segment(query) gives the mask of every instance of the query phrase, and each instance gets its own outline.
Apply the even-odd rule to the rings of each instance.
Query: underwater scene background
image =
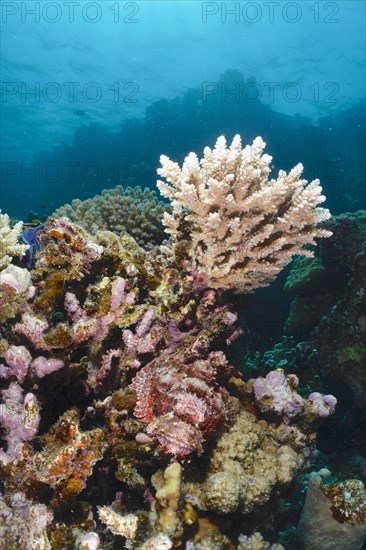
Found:
[[[0,349],[0,550],[65,549],[363,550],[366,546],[366,259],[365,3],[359,0],[319,1],[201,1],[197,0],[91,1],[2,1],[1,12]]]

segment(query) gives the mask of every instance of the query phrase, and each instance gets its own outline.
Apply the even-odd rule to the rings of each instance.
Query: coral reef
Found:
[[[165,155],[160,158],[162,166],[157,172],[169,182],[158,181],[158,187],[163,196],[172,200],[173,214],[165,213],[163,221],[167,232],[172,235],[174,244],[180,240],[182,233],[189,232],[188,251],[198,272],[207,276],[210,286],[217,288],[236,288],[242,292],[250,292],[259,287],[268,285],[295,254],[311,257],[313,253],[303,245],[315,244],[315,238],[330,236],[330,232],[316,226],[330,217],[329,210],[317,207],[325,200],[318,180],[309,183],[301,178],[303,168],[300,163],[288,173],[280,171],[277,179],[269,180],[271,156],[262,154],[265,144],[260,136],[242,150],[240,136],[236,134],[229,149],[224,136],[219,137],[214,149],[205,148],[204,157],[200,162],[194,153],[190,153],[185,159],[182,169]]]
[[[295,296],[285,327],[286,333],[303,337],[318,324],[322,317],[327,315],[334,304],[340,297],[355,273],[360,271],[358,266],[359,256],[363,249],[366,238],[363,221],[364,217],[364,211],[360,211],[353,214],[349,213],[334,217],[325,224],[332,232],[332,236],[320,244],[317,258],[300,258],[296,259],[285,283],[285,290]]]
[[[364,485],[362,481],[355,479],[329,484],[324,484],[321,488],[330,501],[333,513],[341,522],[345,522],[351,525],[366,525],[366,493]]]
[[[23,397],[23,390],[16,382],[12,382],[7,389],[1,390],[1,397],[3,402],[0,406],[0,425],[5,432],[3,439],[7,444],[7,449],[5,453],[3,449],[0,450],[0,463],[7,464],[9,461],[21,458],[23,454],[23,442],[32,440],[37,433],[40,419],[40,408],[36,398],[32,393],[28,393]]]
[[[31,273],[26,269],[10,264],[0,272],[0,322],[3,322],[10,318],[14,318],[18,312],[22,311],[24,308],[28,299],[32,297],[35,291],[35,287],[31,283]]]
[[[265,376],[275,369],[282,369],[285,374],[293,373],[301,376],[302,385],[306,380],[308,385],[297,388],[302,395],[304,391],[310,393],[315,389],[319,389],[319,375],[318,377],[319,364],[318,353],[311,341],[296,342],[294,337],[290,336],[283,336],[279,342],[270,350],[265,351],[262,356],[259,352],[251,353],[247,353],[244,363],[240,367],[247,376]]]
[[[172,215],[166,213],[165,224],[170,223],[171,239],[160,246],[139,246],[162,241],[158,228],[164,207],[148,192],[130,191],[118,199],[121,189],[92,203],[74,203],[74,214],[66,207],[68,217],[50,217],[38,232],[27,235],[34,245],[30,262],[20,254],[19,266],[10,263],[21,226],[13,234],[5,217],[9,246],[1,276],[1,292],[0,379],[2,386],[0,397],[1,451],[0,455],[2,539],[7,550],[22,548],[81,548],[105,550],[114,546],[145,550],[191,547],[206,548],[272,548],[259,534],[259,530],[273,543],[278,538],[262,510],[281,508],[283,494],[306,468],[313,453],[316,434],[322,420],[333,412],[336,398],[314,391],[306,398],[297,393],[298,376],[278,369],[245,383],[241,374],[228,360],[226,353],[239,334],[237,292],[245,293],[270,282],[294,253],[311,253],[301,247],[330,232],[316,227],[329,213],[316,207],[322,200],[318,183],[300,180],[300,167],[269,182],[269,157],[261,155],[264,144],[259,138],[243,151],[237,137],[229,150],[221,138],[213,151],[206,150],[202,168],[191,154],[185,164],[183,183],[178,167],[175,192],[171,187]],[[175,168],[164,159],[164,174],[171,180]],[[212,265],[204,261],[208,244],[214,254]],[[245,239],[245,260],[234,258]],[[191,194],[200,180],[199,195],[195,203]],[[217,254],[217,244],[227,246],[227,253]],[[218,215],[228,230],[215,226]],[[100,205],[104,217],[98,226],[98,210]],[[121,199],[121,212],[111,209]],[[202,223],[208,213],[211,227]],[[80,226],[75,223],[75,216],[83,219]]]
[[[162,220],[164,212],[168,210],[168,206],[164,202],[158,201],[155,191],[146,188],[142,190],[140,186],[124,188],[120,184],[112,189],[104,189],[102,193],[86,200],[74,199],[71,205],[67,204],[59,208],[51,216],[57,218],[65,216],[91,233],[95,234],[99,230],[108,230],[118,235],[127,232],[142,246],[149,244],[161,244],[164,238]]]
[[[121,515],[114,511],[111,507],[104,506],[99,508],[98,512],[100,518],[115,535],[123,536],[126,540],[127,549],[133,547],[141,541],[141,536],[146,533],[147,515],[143,517],[136,514],[131,514]]]

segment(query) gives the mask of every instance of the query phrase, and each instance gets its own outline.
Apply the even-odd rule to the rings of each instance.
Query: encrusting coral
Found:
[[[24,494],[20,492],[15,492],[5,497],[0,496],[0,549],[3,550],[50,550],[51,547],[47,533],[47,528],[53,520],[53,516],[50,510],[43,504],[34,503],[26,498]]]
[[[94,225],[85,205],[73,205],[86,222],[87,230],[66,217],[50,218],[36,234],[37,244],[28,268],[8,265],[3,271],[0,302],[3,307],[0,341],[0,377],[2,384],[0,413],[3,447],[0,456],[0,469],[4,490],[5,515],[16,514],[17,499],[24,503],[24,509],[40,509],[42,519],[39,540],[47,530],[42,548],[108,548],[122,536],[126,547],[143,550],[158,550],[182,547],[191,540],[201,545],[208,536],[207,548],[233,548],[241,531],[230,533],[230,514],[260,514],[262,507],[277,502],[281,493],[303,469],[311,454],[318,425],[334,410],[335,398],[314,392],[307,400],[297,394],[297,377],[279,370],[245,384],[240,373],[228,360],[224,353],[241,332],[231,290],[247,293],[270,282],[295,253],[311,254],[302,246],[330,233],[316,227],[329,213],[317,207],[322,200],[318,181],[306,186],[299,166],[287,175],[281,171],[277,180],[268,181],[270,156],[261,156],[264,145],[259,138],[243,151],[238,136],[228,150],[222,137],[213,151],[206,149],[201,166],[193,153],[187,158],[183,170],[163,157],[163,174],[175,187],[159,184],[162,193],[172,200],[172,215],[165,213],[165,223],[172,236],[163,246],[141,248],[147,241],[141,232],[134,237],[121,230],[134,231],[116,217],[111,225]],[[259,518],[259,526],[243,528],[239,548],[269,548],[258,534],[250,535],[264,524]],[[7,550],[17,549],[11,524],[6,520],[2,539]],[[154,199],[152,211],[157,221],[165,208],[148,194],[135,191],[141,201]],[[206,519],[214,517],[229,523],[215,525],[215,534],[199,532]],[[29,524],[23,531],[31,548],[34,540]],[[148,224],[150,243],[162,242]],[[147,214],[147,201],[134,221]],[[126,209],[135,195],[132,191],[123,204]],[[110,213],[117,190],[105,211]],[[14,235],[13,252],[19,248]]]
[[[59,208],[51,216],[57,218],[65,216],[91,233],[95,234],[99,230],[109,230],[119,235],[126,231],[142,246],[148,243],[160,244],[164,237],[162,222],[163,214],[169,207],[163,202],[157,200],[156,192],[146,188],[142,190],[140,186],[124,188],[120,184],[112,189],[104,189],[102,193],[86,200],[74,199],[71,205],[67,204]]]
[[[173,214],[165,213],[163,221],[167,232],[173,236],[173,247],[177,245],[183,234],[188,232],[188,251],[198,272],[207,276],[210,286],[216,288],[235,288],[243,292],[250,292],[259,287],[268,285],[296,254],[311,257],[313,253],[303,245],[315,244],[315,238],[331,236],[330,232],[317,226],[330,217],[329,210],[317,206],[326,199],[321,194],[322,189],[317,179],[310,183],[301,178],[303,168],[300,163],[288,173],[281,170],[277,179],[269,179],[271,156],[262,154],[265,144],[260,136],[242,150],[240,136],[236,134],[229,149],[224,136],[219,137],[214,149],[205,148],[203,160],[199,161],[196,154],[191,153],[186,157],[182,168],[163,154],[160,159],[162,166],[157,172],[169,182],[159,181],[157,185],[162,195],[172,201]]]
[[[329,499],[331,503],[331,508],[335,516],[337,516],[350,525],[366,525],[366,491],[363,482],[357,479],[352,479],[341,482],[337,482],[332,484],[325,484],[321,486],[324,493]]]

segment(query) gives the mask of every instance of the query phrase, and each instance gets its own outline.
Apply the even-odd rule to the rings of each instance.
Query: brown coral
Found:
[[[34,471],[34,477],[39,481],[50,485],[55,491],[54,501],[59,503],[73,498],[80,493],[85,486],[86,479],[91,475],[94,464],[102,458],[105,445],[105,435],[101,429],[96,429],[86,432],[80,432],[78,426],[78,413],[74,410],[70,410],[63,415],[44,438],[45,448],[34,456],[34,461],[31,467]]]
[[[159,244],[163,241],[164,233],[162,222],[163,214],[170,208],[163,202],[158,200],[155,192],[147,188],[142,190],[140,186],[123,188],[123,186],[119,185],[112,189],[104,189],[102,193],[84,201],[77,199],[73,200],[71,205],[67,204],[59,208],[54,212],[53,217],[59,217],[66,216],[71,220],[84,228],[91,233],[95,234],[98,230],[109,230],[119,235],[126,231],[142,246],[148,243]]]
[[[198,504],[201,509],[215,512],[219,514],[228,514],[237,512],[246,513],[253,512],[269,500],[275,487],[284,486],[291,482],[305,462],[309,454],[304,434],[300,432],[298,428],[282,424],[277,427],[270,424],[263,420],[257,420],[255,415],[243,410],[238,416],[233,426],[217,440],[210,461],[209,467],[203,482],[196,482],[193,468],[192,473],[194,477],[186,476],[188,500],[194,504]]]
[[[337,518],[351,525],[366,525],[366,492],[363,482],[357,479],[351,479],[331,484],[325,484],[321,485],[321,488],[324,493],[331,501],[331,508]]]

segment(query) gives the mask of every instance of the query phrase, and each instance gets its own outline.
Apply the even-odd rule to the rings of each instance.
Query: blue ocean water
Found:
[[[28,541],[38,534],[47,548],[195,549],[270,548],[266,543],[243,545],[257,531],[282,550],[366,550],[366,337],[366,206],[365,3],[361,0],[248,0],[238,1],[162,0],[1,0],[1,142],[0,212],[9,214],[13,233],[18,219],[26,222],[15,239],[31,246],[22,259],[18,245],[1,255],[0,330],[0,477],[1,529],[0,550],[34,549]],[[302,162],[307,180],[320,179],[332,217],[323,226],[334,234],[317,242],[314,258],[296,259],[282,270],[270,286],[245,295],[231,284],[214,286],[189,248],[189,225],[182,215],[177,248],[171,241],[158,251],[163,232],[161,217],[155,220],[160,240],[152,235],[144,251],[124,234],[82,230],[66,220],[47,218],[59,207],[77,198],[83,201],[117,185],[155,189],[161,153],[180,164],[191,150],[201,158],[205,146],[213,147],[218,136],[225,135],[229,144],[237,133],[245,146],[261,135],[267,144],[273,176]],[[264,205],[247,239],[259,240],[257,270],[273,267],[277,244],[293,253],[291,239],[280,239],[282,228],[262,238],[261,231],[279,220],[296,201],[295,191],[272,216]],[[150,537],[161,531],[167,503],[157,497],[170,463],[183,465],[183,482],[172,516],[178,518],[169,533],[171,546],[152,544]],[[108,524],[96,510],[105,505],[142,523],[135,538]],[[234,444],[220,445],[242,413],[247,419]],[[250,262],[245,255],[234,264],[250,279]],[[339,527],[352,541],[348,547],[338,538]],[[230,482],[243,457],[243,475]],[[219,481],[209,459],[216,454]],[[269,240],[274,252],[261,255]],[[43,529],[33,529],[33,517],[37,517]],[[6,243],[9,219],[4,216],[4,234]],[[313,228],[301,226],[300,235],[312,232]],[[330,509],[326,494],[335,491]],[[202,479],[201,489],[187,487]],[[162,428],[150,427],[163,418]]]
[[[237,132],[249,143],[259,134],[264,138],[279,167],[287,168],[302,160],[307,178],[320,177],[328,197],[328,205],[334,213],[362,208],[365,204],[365,3],[358,0],[278,2],[216,2],[153,0],[130,2],[104,0],[99,2],[35,2],[3,1],[1,5],[2,37],[2,61],[1,208],[16,217],[25,218],[31,211],[41,217],[76,197],[84,199],[118,183],[154,187],[159,155],[164,153],[180,161],[191,149],[200,154],[205,145],[213,145],[217,135],[224,134],[230,139]]]

